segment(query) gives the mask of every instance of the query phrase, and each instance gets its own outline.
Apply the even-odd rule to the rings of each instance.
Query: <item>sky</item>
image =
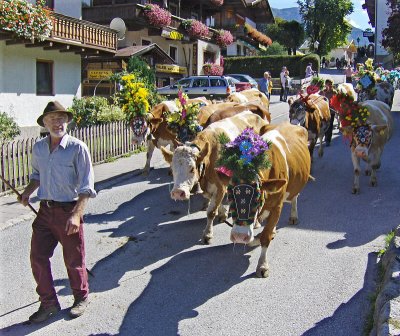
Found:
[[[369,21],[368,15],[366,10],[362,9],[362,4],[364,4],[366,0],[352,0],[354,6],[354,10],[352,14],[348,18],[349,22],[355,27],[365,30],[367,28],[372,28],[370,24],[368,23]],[[268,0],[271,7],[280,9],[283,8],[297,7],[298,5],[296,0]]]

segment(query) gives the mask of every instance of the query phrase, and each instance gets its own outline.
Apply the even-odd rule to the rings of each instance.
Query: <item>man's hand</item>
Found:
[[[79,232],[80,224],[81,226],[80,216],[75,214],[73,214],[68,220],[66,224],[66,229],[64,230],[68,233],[66,234],[69,235],[74,234]]]
[[[25,193],[22,193],[21,195],[17,197],[17,199],[22,205],[27,206],[29,203],[29,197],[31,196]]]

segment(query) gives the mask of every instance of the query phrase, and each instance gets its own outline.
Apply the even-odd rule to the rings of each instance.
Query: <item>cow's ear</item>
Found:
[[[281,188],[286,185],[287,181],[288,180],[282,179],[269,179],[269,180],[262,182],[261,188],[265,191],[269,193],[275,193],[279,191],[280,191]]]
[[[165,160],[169,163],[171,163],[172,162],[173,152],[163,146],[160,147],[160,148]]]
[[[198,163],[203,162],[204,158],[206,157],[209,152],[209,143],[207,142],[205,142],[203,147],[201,149],[198,155],[197,156],[197,161]]]
[[[161,118],[151,118],[149,121],[151,124],[153,128],[154,129],[158,128],[158,127],[161,123],[164,120]]]
[[[288,102],[287,100],[289,107],[293,104],[294,100],[294,99],[295,98],[292,97],[288,98]]]
[[[260,137],[261,136],[267,132],[271,129],[271,125],[266,125],[262,126],[259,132]]]
[[[371,127],[373,131],[381,134],[387,129],[387,125],[372,125],[372,127]]]

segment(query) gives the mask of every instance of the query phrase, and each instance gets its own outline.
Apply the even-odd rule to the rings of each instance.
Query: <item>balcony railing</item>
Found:
[[[76,19],[56,13],[54,13],[54,25],[49,39],[61,39],[79,43],[86,46],[93,46],[112,51],[117,51],[117,32],[105,26],[104,26],[87,21]]]

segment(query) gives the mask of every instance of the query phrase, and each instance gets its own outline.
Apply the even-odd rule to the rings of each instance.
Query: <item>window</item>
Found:
[[[177,4],[173,3],[170,2],[169,6],[169,10],[172,15],[179,16],[178,9],[178,8]]]
[[[204,63],[214,63],[215,61],[215,53],[207,51],[204,51]]]
[[[208,79],[206,78],[198,78],[193,80],[193,83],[192,87],[207,87],[209,86]]]
[[[210,83],[212,87],[225,87],[226,85],[225,86],[225,81],[222,79],[216,79],[212,78],[211,80],[210,78]]]
[[[151,41],[150,40],[142,39],[141,45],[144,46],[150,45],[151,43]]]
[[[177,47],[173,46],[170,46],[169,49],[169,54],[172,59],[176,62],[177,62]]]
[[[180,80],[174,85],[179,86],[181,86],[179,87],[185,88],[189,87],[191,81],[190,77],[189,79],[184,79]]]
[[[242,54],[242,50],[241,45],[237,44],[237,56],[241,56]]]
[[[191,12],[191,19],[194,19],[198,20],[198,13],[194,12]]]
[[[37,60],[36,63],[36,94],[39,95],[54,95],[53,86],[53,62],[51,61]]]

